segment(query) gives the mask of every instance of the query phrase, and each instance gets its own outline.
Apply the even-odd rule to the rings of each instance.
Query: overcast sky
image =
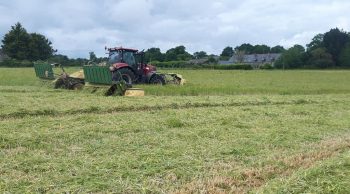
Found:
[[[184,45],[190,53],[202,50],[214,54],[219,54],[225,46],[230,46],[234,47],[243,43],[264,44],[271,46],[280,45],[287,47],[297,44],[306,45],[316,33],[322,33],[336,27],[350,31],[350,0],[344,0],[246,0],[161,0],[50,0],[0,0],[0,37],[4,36],[16,22],[21,22],[28,32],[36,32],[46,35],[53,43],[54,48],[58,49],[58,53],[67,55],[71,57],[87,57],[89,51],[93,51],[99,56],[104,56],[104,47],[121,46],[142,49],[153,47],[159,47],[164,52],[168,49],[180,45]]]

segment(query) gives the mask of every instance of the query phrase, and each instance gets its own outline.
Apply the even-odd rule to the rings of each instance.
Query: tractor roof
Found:
[[[125,51],[134,52],[138,52],[138,50],[134,49],[119,47],[115,47],[113,48],[108,48],[108,51]]]

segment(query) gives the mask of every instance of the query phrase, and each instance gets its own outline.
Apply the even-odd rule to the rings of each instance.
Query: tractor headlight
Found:
[[[111,66],[109,68],[110,71],[114,71],[115,69],[115,67]]]

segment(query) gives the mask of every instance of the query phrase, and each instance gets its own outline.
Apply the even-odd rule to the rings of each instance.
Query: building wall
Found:
[[[281,57],[281,54],[277,53],[271,53],[269,54],[256,54],[244,55],[241,59],[243,58],[243,61],[240,61],[237,56],[235,56],[231,57],[228,61],[220,61],[220,64],[233,64],[243,62],[241,63],[251,64],[254,66],[256,66],[260,64],[268,63],[272,63],[273,64],[277,59]]]

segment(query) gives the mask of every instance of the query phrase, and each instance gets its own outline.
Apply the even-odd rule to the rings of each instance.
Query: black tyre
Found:
[[[120,81],[122,79],[128,84],[133,84],[133,80],[135,79],[135,75],[130,69],[126,68],[123,68],[113,72],[112,79],[114,81]]]
[[[151,84],[164,85],[165,85],[166,82],[163,76],[156,74],[152,76],[149,83]]]

